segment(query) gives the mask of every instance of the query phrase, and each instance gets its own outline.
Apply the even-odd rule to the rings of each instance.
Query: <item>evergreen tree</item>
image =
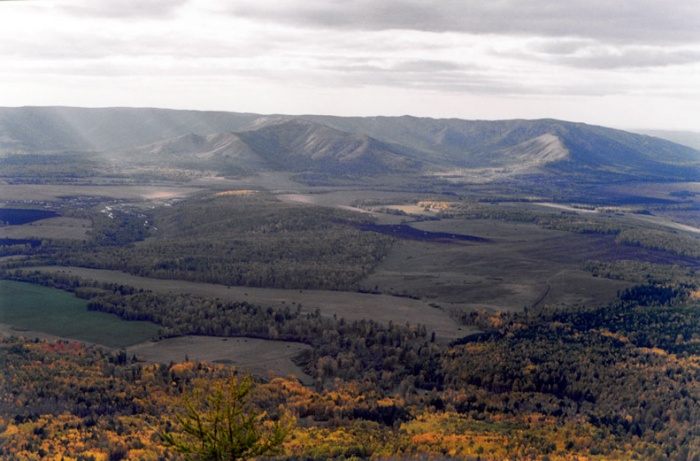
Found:
[[[186,393],[183,399],[184,413],[176,416],[181,426],[181,433],[177,434],[169,432],[160,434],[166,445],[185,455],[186,459],[194,461],[233,461],[271,454],[277,452],[289,431],[289,426],[280,421],[267,423],[266,416],[246,407],[245,400],[252,387],[252,380],[247,376],[240,381],[232,376],[227,386],[218,385],[212,396],[203,396],[197,391],[191,396]]]

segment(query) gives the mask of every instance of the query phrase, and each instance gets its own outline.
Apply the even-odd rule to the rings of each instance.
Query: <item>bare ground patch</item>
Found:
[[[270,372],[277,376],[283,376],[294,375],[307,385],[312,384],[312,379],[307,375],[292,361],[293,357],[310,346],[299,343],[277,341],[248,338],[224,338],[200,336],[186,336],[166,339],[156,342],[147,342],[126,348],[128,355],[134,354],[140,359],[148,362],[163,363],[189,361],[219,363],[234,366],[239,370],[245,371],[265,376]]]

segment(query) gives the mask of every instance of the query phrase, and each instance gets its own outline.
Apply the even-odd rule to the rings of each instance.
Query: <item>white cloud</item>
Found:
[[[70,14],[80,17],[90,18],[97,17],[103,17],[113,19],[128,19],[132,20],[146,18],[153,19],[155,18],[166,19],[172,18],[189,0],[121,0],[117,1],[111,0],[91,0],[87,2],[82,0],[65,0],[58,4],[59,8]]]
[[[634,1],[582,0],[556,1],[546,0],[386,0],[379,2],[372,0],[293,0],[281,2],[263,2],[256,0],[238,0],[229,9],[233,15],[263,20],[334,29],[379,30],[399,29],[443,32],[447,31],[480,34],[535,35],[590,38],[632,42],[660,41],[669,43],[700,39],[700,9],[695,1],[638,0]]]
[[[502,118],[512,118],[509,110],[525,116],[525,108],[540,117],[547,108],[557,113],[567,106],[573,120],[580,114],[607,120],[606,116],[578,108],[586,105],[604,107],[607,113],[625,113],[609,109],[609,101],[647,98],[655,103],[684,108],[688,125],[700,123],[699,110],[691,111],[692,101],[700,108],[697,80],[700,75],[700,7],[696,0],[660,1],[613,2],[600,0],[556,2],[540,0],[434,0],[278,1],[238,0],[232,4],[211,0],[92,0],[38,0],[30,2],[0,2],[0,78],[3,82],[0,105],[42,104],[95,105],[146,105],[296,113],[313,112],[366,115],[396,113],[398,109],[418,115],[455,116],[459,106],[467,117],[475,102],[493,101],[480,107],[483,112],[502,111]]]
[[[524,59],[531,59],[540,60],[565,66],[604,69],[631,68],[643,68],[690,65],[700,62],[700,45],[664,47],[655,45],[643,45],[615,46],[589,40],[567,40],[545,39],[536,41],[526,49],[520,50],[519,55]]]

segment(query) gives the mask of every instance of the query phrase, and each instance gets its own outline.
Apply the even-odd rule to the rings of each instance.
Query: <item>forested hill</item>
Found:
[[[378,117],[356,118],[317,116],[266,116],[254,114],[121,108],[91,109],[56,107],[0,108],[0,156],[70,152],[103,152],[126,162],[155,157],[160,166],[169,162],[179,167],[218,169],[224,173],[257,172],[268,170],[299,172],[319,172],[332,175],[434,174],[459,176],[462,170],[490,169],[498,172],[499,179],[528,175],[554,175],[582,181],[693,181],[700,177],[700,151],[654,137],[596,126],[548,119],[538,120],[477,121],[405,117]]]

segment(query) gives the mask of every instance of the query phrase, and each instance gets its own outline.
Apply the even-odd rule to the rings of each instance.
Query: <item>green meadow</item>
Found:
[[[125,321],[114,315],[105,313],[88,311],[86,301],[77,298],[70,293],[27,283],[0,280],[0,323],[10,325],[21,332],[22,330],[40,332],[72,339],[100,344],[111,347],[125,347],[146,341],[158,335],[158,326],[150,322],[134,321]]]

